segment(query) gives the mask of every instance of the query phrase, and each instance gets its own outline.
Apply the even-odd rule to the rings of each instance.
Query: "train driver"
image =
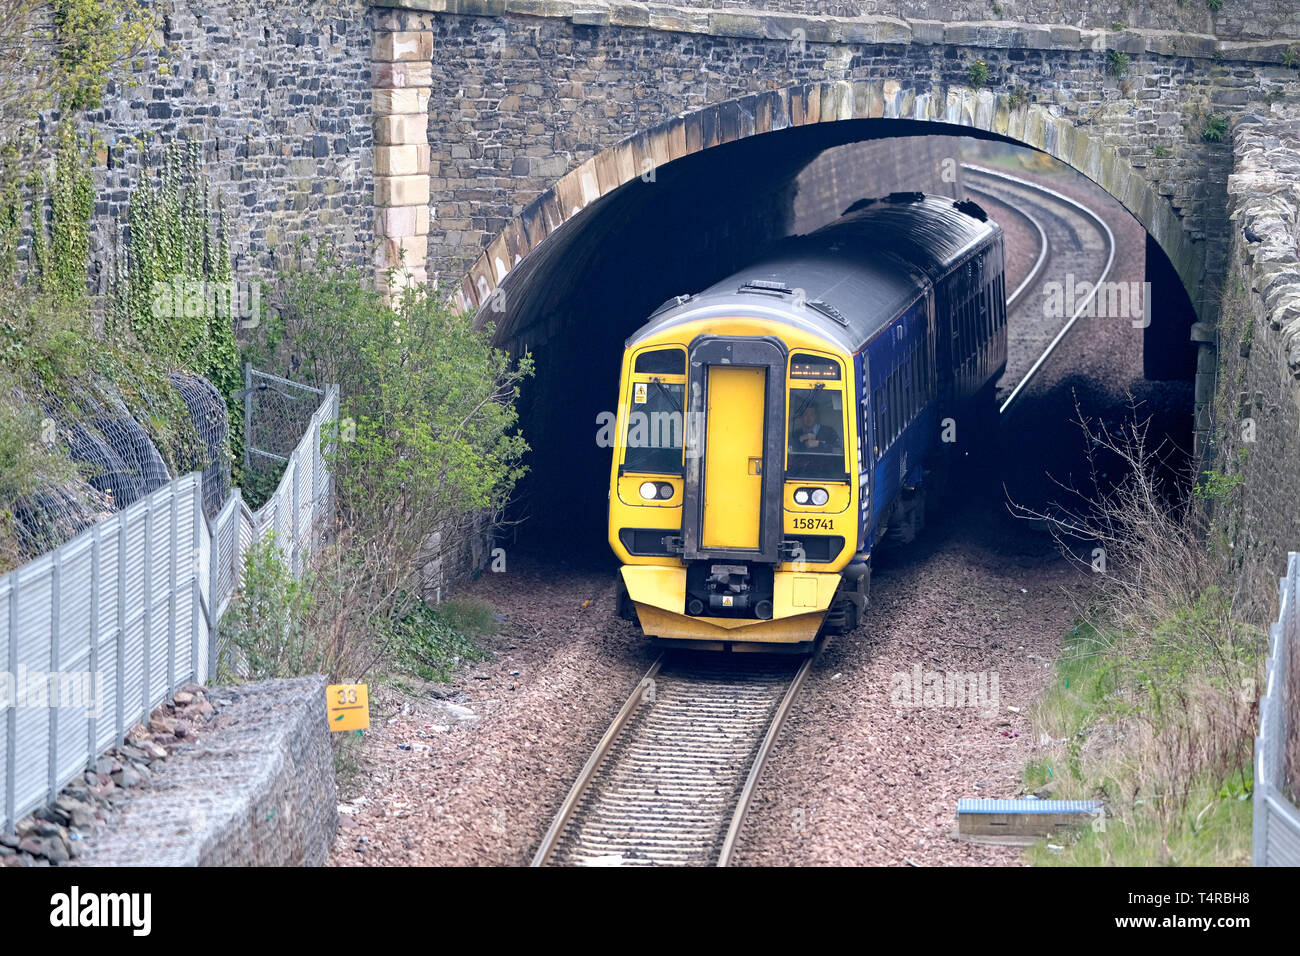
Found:
[[[818,422],[816,410],[810,403],[803,411],[800,417],[798,427],[794,430],[793,452],[806,454],[830,454],[839,453],[839,438],[835,430]]]

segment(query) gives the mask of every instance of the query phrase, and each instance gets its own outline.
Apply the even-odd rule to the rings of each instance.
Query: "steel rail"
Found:
[[[652,681],[662,665],[663,659],[662,654],[651,666],[620,710],[588,759],[566,797],[534,856],[530,866],[540,867],[545,865],[554,851],[557,841],[612,745],[643,701],[648,682]]]
[[[532,865],[607,864],[727,865],[732,856],[752,798],[783,724],[811,666],[811,656],[792,669],[769,660],[765,666],[735,668],[736,662],[657,660],[612,722],[566,796],[532,860]]]
[[[737,805],[733,812],[730,824],[722,845],[717,863],[717,867],[727,867],[730,863],[752,799],[769,755],[776,742],[785,719],[804,682],[814,658],[810,656],[805,659],[792,681],[770,724],[752,764],[745,784],[739,796]]]
[[[1095,223],[1107,241],[1107,260],[1092,290],[1010,393],[999,409],[999,414],[1005,414],[1028,384],[1087,309],[1110,273],[1115,258],[1116,244],[1113,232],[1104,220],[1093,211],[1077,201],[1054,190],[1031,181],[973,164],[962,164],[964,169],[1005,181],[1048,196],[1080,212]]]
[[[1021,282],[1007,298],[1006,303],[1008,310],[1012,307],[1023,293],[1037,277],[1047,261],[1050,245],[1046,232],[1040,221],[1026,210],[1010,205],[1007,200],[996,193],[981,187],[967,184],[965,190],[988,196],[1009,206],[1015,213],[1028,221],[1039,234],[1039,253],[1034,265]]]

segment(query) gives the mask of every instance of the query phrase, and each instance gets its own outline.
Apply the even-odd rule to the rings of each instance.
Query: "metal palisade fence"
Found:
[[[1286,575],[1281,579],[1279,619],[1271,628],[1270,649],[1266,665],[1265,692],[1260,701],[1260,724],[1254,752],[1253,821],[1253,863],[1257,866],[1300,866],[1300,811],[1292,800],[1296,795],[1296,782],[1300,775],[1300,744],[1300,731],[1295,710],[1300,697],[1295,691],[1300,678],[1296,665],[1300,652],[1300,608],[1296,605],[1300,588],[1300,553],[1292,552],[1289,557]]]
[[[100,522],[73,540],[0,578],[0,830],[9,830],[25,813],[53,800],[61,789],[188,680],[207,681],[215,676],[217,625],[238,586],[244,551],[254,542],[273,533],[295,573],[300,572],[332,503],[332,483],[320,437],[338,416],[338,389],[330,386],[289,458],[275,492],[261,508],[251,512],[236,488],[212,522],[204,518],[201,473],[185,475]]]

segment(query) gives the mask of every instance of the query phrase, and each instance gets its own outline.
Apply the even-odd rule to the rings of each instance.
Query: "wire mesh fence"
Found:
[[[0,760],[0,829],[9,830],[26,813],[53,800],[59,791],[186,681],[208,681],[215,675],[217,626],[238,586],[243,553],[254,542],[275,532],[295,574],[301,571],[331,506],[332,488],[321,431],[338,415],[338,389],[331,385],[305,423],[277,485],[263,506],[251,511],[236,488],[210,519],[204,501],[223,478],[221,473],[195,472],[161,485],[123,509],[97,521],[72,540],[0,577]]]
[[[1300,590],[1300,552],[1289,555],[1287,571],[1280,584],[1280,608],[1278,620],[1271,628],[1270,650],[1266,665],[1265,692],[1260,701],[1260,726],[1255,745],[1253,832],[1253,861],[1255,866],[1300,866],[1300,812],[1295,803],[1300,785],[1300,724],[1294,709],[1300,698],[1296,688],[1300,681],[1300,610],[1297,606],[1297,595]]]

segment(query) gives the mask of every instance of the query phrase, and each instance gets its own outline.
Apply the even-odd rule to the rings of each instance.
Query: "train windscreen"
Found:
[[[819,480],[844,480],[846,476],[844,443],[842,434],[843,408],[842,393],[837,390],[822,388],[792,389],[790,393],[786,477],[791,478]]]

